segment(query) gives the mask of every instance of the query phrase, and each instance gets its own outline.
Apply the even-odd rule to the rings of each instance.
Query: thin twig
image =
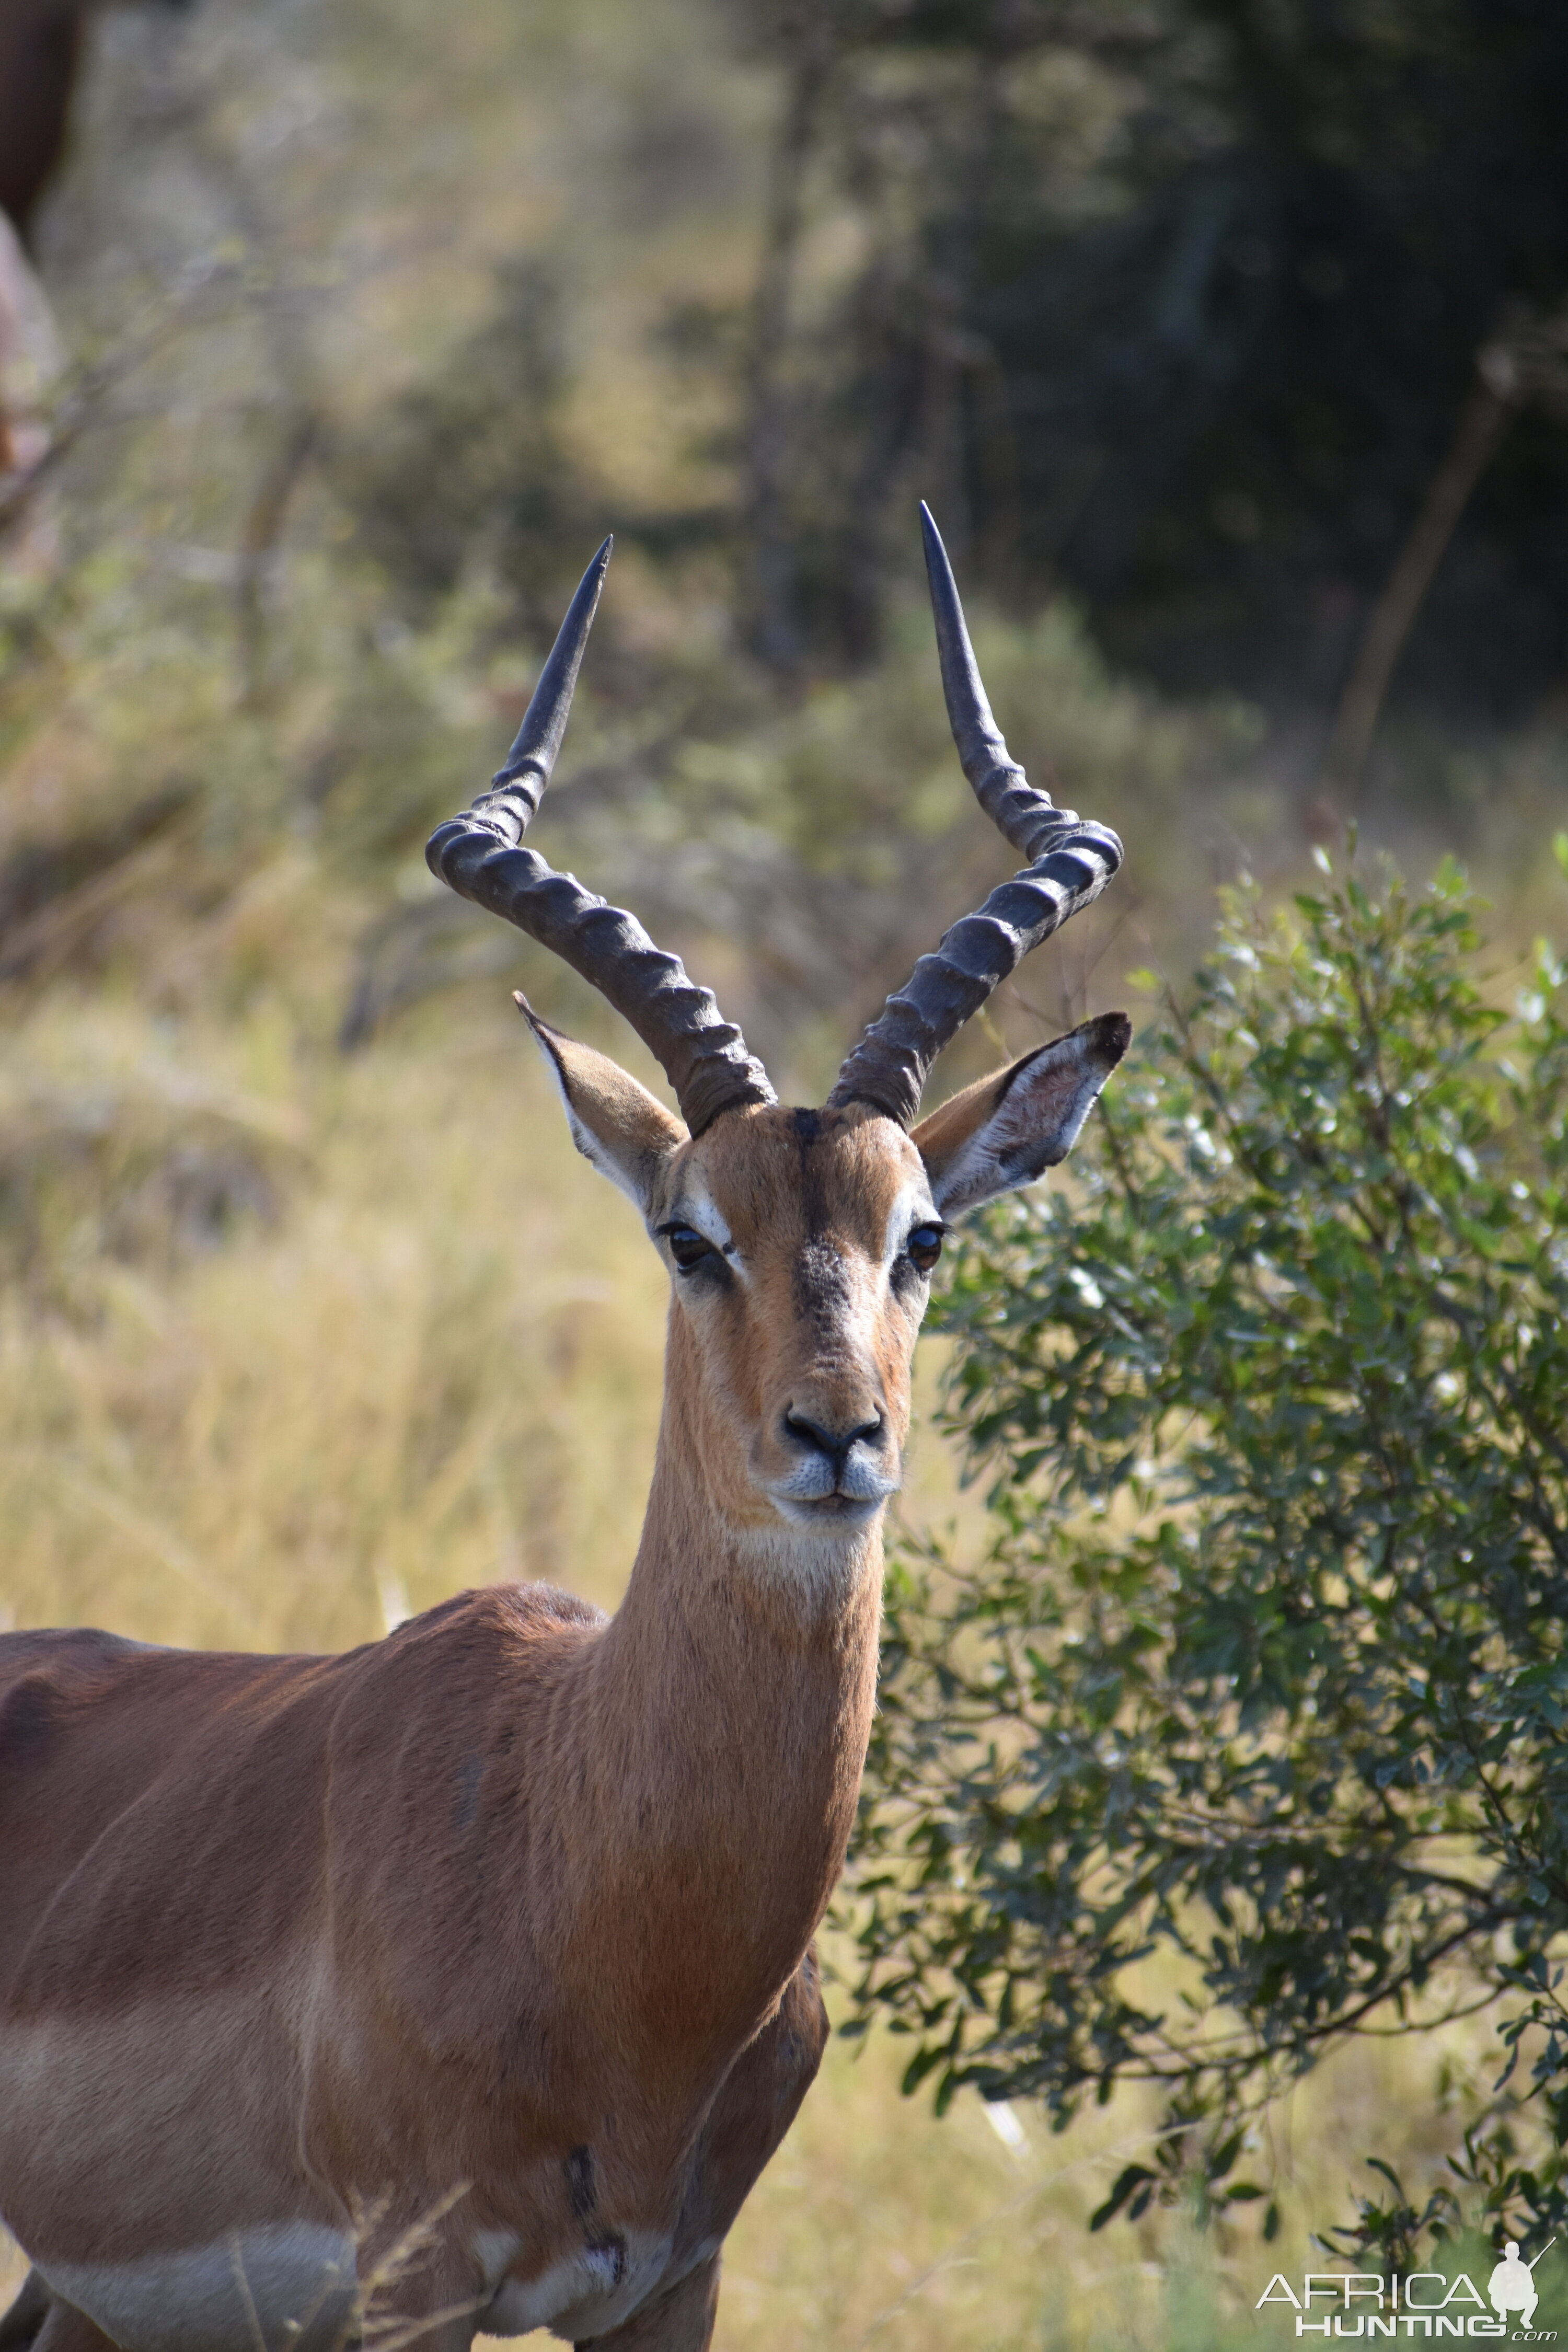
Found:
[[[195,301],[225,270],[227,265],[207,258],[185,272],[170,295],[149,302],[113,347],[98,362],[76,369],[48,416],[49,444],[35,464],[0,491],[0,541],[15,528],[80,438],[99,418],[111,393],[155,352],[164,338],[184,321]]]
[[[1517,397],[1508,371],[1488,365],[1489,352],[1481,354],[1481,374],[1464,410],[1455,439],[1404,542],[1383,591],[1372,611],[1337,715],[1324,772],[1324,793],[1353,813],[1371,745],[1392,675],[1416,615],[1465,507],[1500,440]]]

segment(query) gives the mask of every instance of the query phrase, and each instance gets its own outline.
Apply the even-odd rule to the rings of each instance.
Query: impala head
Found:
[[[936,1055],[1026,952],[1100,893],[1121,862],[1117,835],[1054,805],[1010,759],[984,698],[942,541],[921,508],[944,689],[963,766],[982,804],[1028,863],[942,937],[851,1052],[823,1109],[785,1109],[735,1027],[636,922],[520,845],[550,777],[611,549],[607,540],[579,588],[506,765],[473,809],[437,830],[426,855],[440,877],[554,949],[626,1016],[666,1068],[681,1109],[679,1118],[605,1055],[558,1034],[518,1000],[549,1063],[579,1150],[635,1201],[673,1279],[666,1426],[730,1527],[770,1537],[784,1528],[841,1535],[873,1519],[900,1482],[914,1342],[950,1220],[1039,1176],[1065,1157],[1131,1034],[1124,1014],[1106,1013],[972,1086],[917,1124],[923,1083]]]

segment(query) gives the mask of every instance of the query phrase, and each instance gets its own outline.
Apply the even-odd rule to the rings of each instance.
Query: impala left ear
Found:
[[[1029,1182],[1067,1157],[1109,1076],[1127,1049],[1132,1033],[1126,1014],[1118,1012],[1102,1014],[961,1092],[912,1130],[912,1139],[924,1161],[937,1210],[944,1216],[973,1209]]]

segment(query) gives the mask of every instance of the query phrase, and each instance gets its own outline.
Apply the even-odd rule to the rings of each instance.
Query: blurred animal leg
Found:
[[[814,1948],[786,1989],[778,2010],[741,2054],[719,2093],[699,2145],[671,2258],[677,2265],[703,2248],[712,2248],[672,2291],[636,2314],[623,2326],[592,2340],[595,2352],[707,2352],[716,2322],[721,2260],[718,2250],[749,2191],[787,2131],[817,2070],[827,2037],[827,2022]]]
[[[462,2309],[457,2315],[443,2317],[437,2314],[423,2328],[416,2316],[392,2327],[393,2341],[408,2352],[469,2352],[477,2331],[477,2320],[472,2309]],[[363,2345],[364,2338],[350,2338],[351,2348]]]
[[[819,2066],[829,2032],[814,1948],[784,1990],[778,2010],[736,2060],[717,2097],[700,2142],[672,2256],[677,2264],[700,2249],[716,2248],[726,2236],[747,2195],[789,2129]]]
[[[717,2315],[721,2257],[715,2252],[680,2281],[675,2288],[616,2329],[574,2348],[576,2352],[707,2352],[712,2339]]]
[[[53,2299],[39,2332],[33,2340],[31,2352],[116,2352],[116,2347],[85,2315],[59,2300]]]

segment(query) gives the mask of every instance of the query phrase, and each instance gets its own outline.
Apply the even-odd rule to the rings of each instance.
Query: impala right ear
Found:
[[[942,1215],[962,1213],[1023,1186],[1065,1159],[1112,1069],[1124,1055],[1131,1034],[1126,1015],[1113,1012],[1098,1017],[963,1090],[913,1129],[911,1137],[926,1166],[934,1204]]]
[[[627,1194],[646,1217],[658,1176],[669,1157],[689,1139],[683,1123],[608,1056],[563,1035],[540,1019],[520,992],[514,997],[531,1030],[560,1093],[574,1144],[590,1163]]]

